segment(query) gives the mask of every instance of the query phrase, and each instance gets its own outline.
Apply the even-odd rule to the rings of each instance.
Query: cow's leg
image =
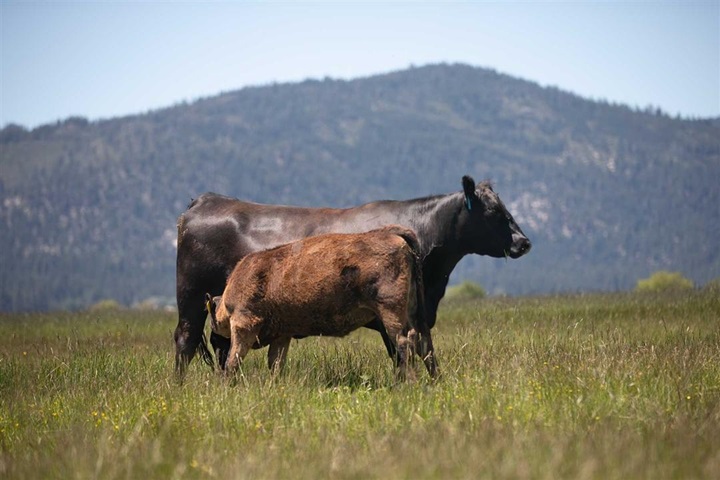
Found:
[[[282,337],[270,343],[268,355],[268,368],[274,373],[279,373],[283,368],[285,364],[291,340],[292,337]]]
[[[175,370],[176,374],[181,381],[184,378],[188,365],[199,348],[204,361],[212,366],[213,362],[204,340],[203,335],[204,326],[207,314],[203,300],[203,294],[198,294],[193,296],[178,296],[178,311],[179,319],[174,334],[174,338],[176,347],[175,364]]]
[[[416,345],[416,350],[422,359],[431,377],[436,379],[439,374],[437,360],[435,354],[431,336],[431,330],[436,321],[438,306],[444,292],[444,288],[431,288],[426,282],[424,296],[424,315],[419,316],[416,320],[418,335]]]
[[[426,317],[422,315],[417,315],[414,322],[415,328],[411,329],[410,341],[415,351],[421,358],[432,379],[437,378],[438,372],[436,359],[430,331]]]
[[[212,348],[215,353],[218,364],[221,369],[224,370],[226,366],[228,355],[231,345],[231,341],[230,339],[217,334],[213,332],[211,332],[210,340]]]
[[[418,337],[412,340],[416,347],[416,351],[423,361],[428,372],[433,379],[436,379],[438,375],[438,368],[431,336],[429,329],[425,328],[420,331]]]
[[[394,341],[389,336],[383,323],[380,319],[376,317],[373,321],[365,325],[365,327],[379,332],[380,333],[387,352],[389,356],[393,361],[395,366],[397,366],[399,361],[398,354]]]

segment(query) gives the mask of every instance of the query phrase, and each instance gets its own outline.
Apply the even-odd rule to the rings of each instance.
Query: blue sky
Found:
[[[31,127],[76,115],[97,119],[139,113],[247,86],[328,77],[348,79],[437,62],[459,62],[486,67],[592,98],[644,107],[651,104],[669,113],[692,117],[720,116],[720,0],[703,1],[505,2],[212,2],[172,1],[136,2],[109,1],[21,2],[0,0],[1,32],[1,71],[0,124],[17,123]]]

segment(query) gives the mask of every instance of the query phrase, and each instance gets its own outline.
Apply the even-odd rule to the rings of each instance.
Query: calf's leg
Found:
[[[231,376],[236,373],[240,365],[251,348],[256,337],[256,332],[241,326],[240,327],[233,325],[231,328],[231,347],[227,359],[225,370],[226,375]]]
[[[285,364],[291,340],[292,337],[282,337],[270,343],[268,355],[268,368],[274,373],[279,373],[283,368]]]
[[[397,352],[396,375],[399,380],[415,380],[415,373],[410,364],[414,345],[408,340],[408,325],[406,308],[394,308],[381,307],[379,310],[379,316],[388,336],[393,343]]]

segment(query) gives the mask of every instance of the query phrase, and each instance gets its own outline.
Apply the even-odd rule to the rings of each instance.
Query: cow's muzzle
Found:
[[[509,256],[514,259],[518,258],[524,255],[529,252],[532,246],[531,242],[526,236],[521,236],[514,239],[512,246],[509,252]]]

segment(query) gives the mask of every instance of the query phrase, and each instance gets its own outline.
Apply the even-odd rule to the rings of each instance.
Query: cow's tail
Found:
[[[214,369],[214,361],[210,351],[207,345],[207,338],[204,331],[202,335],[201,341],[198,346],[198,351],[203,361],[208,365]]]

